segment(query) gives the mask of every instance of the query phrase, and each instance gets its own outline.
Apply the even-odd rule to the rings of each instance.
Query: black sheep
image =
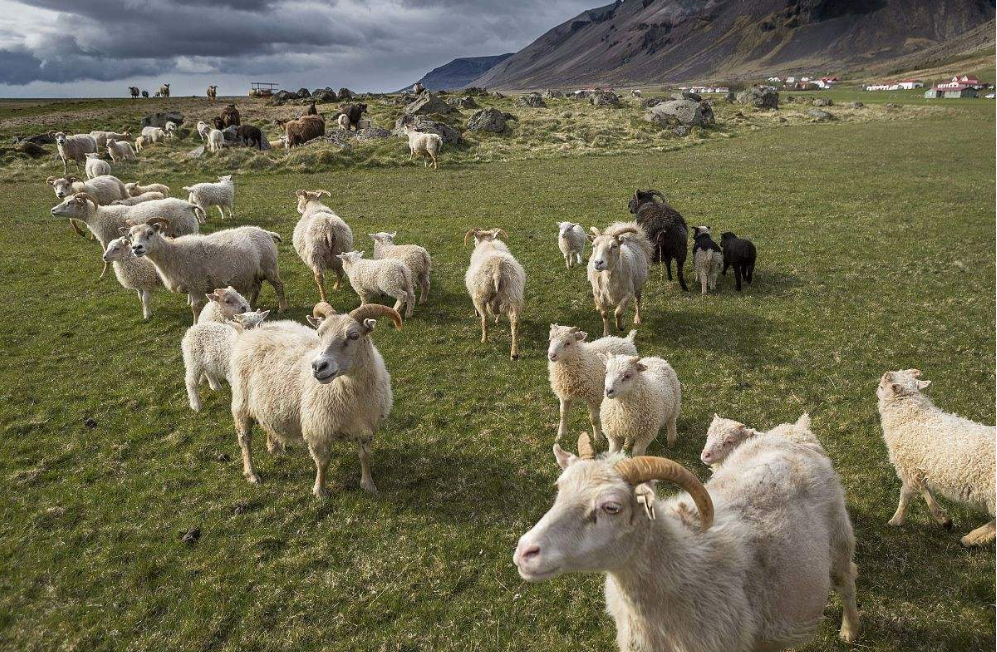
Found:
[[[739,238],[732,232],[724,232],[721,236],[721,247],[723,252],[724,262],[722,273],[726,275],[728,267],[733,267],[737,292],[742,290],[741,282],[742,276],[748,284],[752,283],[753,272],[757,254],[755,245],[751,241]]]
[[[350,128],[357,129],[362,116],[367,110],[367,103],[356,103],[354,104],[345,104],[340,107],[343,114],[347,116],[350,121]]]
[[[629,212],[635,215],[637,223],[644,229],[655,248],[652,262],[657,263],[665,262],[668,278],[672,280],[671,261],[676,260],[678,280],[683,291],[689,291],[685,281],[683,268],[688,254],[688,227],[683,217],[666,202],[662,193],[656,190],[636,190],[629,203]],[[655,196],[660,198],[660,202],[655,200]]]
[[[317,110],[315,101],[311,101],[309,105],[305,115],[319,115]]]
[[[248,146],[256,146],[262,151],[263,136],[261,131],[257,126],[242,124],[237,129],[237,135],[242,142]]]

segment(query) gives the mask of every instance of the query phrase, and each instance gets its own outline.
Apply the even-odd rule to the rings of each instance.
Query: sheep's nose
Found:
[[[520,546],[517,550],[514,561],[518,565],[527,564],[536,559],[540,553],[540,546],[535,544],[531,544],[524,547]]]
[[[549,353],[548,357],[550,361],[556,361],[558,356],[557,355],[556,353]]]
[[[610,398],[612,398],[615,394],[615,390],[611,388],[607,388],[605,391],[605,395]]]
[[[312,363],[313,374],[321,374],[325,372],[329,367],[329,363],[324,360],[314,360]]]

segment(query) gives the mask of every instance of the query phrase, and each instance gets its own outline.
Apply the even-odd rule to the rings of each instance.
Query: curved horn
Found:
[[[502,229],[495,229],[495,237],[499,238],[503,240],[508,241],[509,237],[506,231]]]
[[[475,227],[466,232],[464,239],[464,246],[466,247],[468,243],[469,238],[472,236],[476,236],[482,229]]]
[[[320,197],[323,196],[331,196],[331,193],[328,191],[323,189],[319,189],[319,190],[312,191]]]
[[[578,457],[582,460],[591,460],[595,459],[595,454],[587,432],[583,432],[579,435],[578,442]]]
[[[337,314],[335,310],[328,302],[322,301],[317,304],[313,307],[312,316],[317,319],[320,318],[326,318],[332,315]]]
[[[350,317],[361,323],[366,319],[387,316],[392,320],[397,330],[402,330],[402,319],[399,313],[393,309],[384,305],[374,304],[365,304],[355,309],[349,313]]]
[[[630,233],[638,234],[638,231],[636,227],[625,227],[615,231],[614,235],[617,237]]]
[[[628,483],[634,486],[653,480],[661,480],[675,484],[687,491],[695,503],[699,512],[701,521],[701,532],[706,530],[713,524],[714,510],[712,500],[707,490],[697,477],[675,461],[663,457],[639,456],[634,458],[621,460],[615,464],[615,468]]]
[[[160,217],[154,217],[147,220],[146,224],[153,226],[159,224],[163,226],[164,230],[168,228],[170,224],[166,218]]]
[[[94,204],[95,208],[99,207],[100,204],[94,196],[90,194],[85,192],[77,193],[73,197],[81,198]]]
[[[54,176],[50,176],[46,178],[46,183],[50,185],[55,181],[58,179]]]

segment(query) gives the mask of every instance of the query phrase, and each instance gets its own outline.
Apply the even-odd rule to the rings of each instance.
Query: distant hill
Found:
[[[419,80],[422,85],[431,90],[450,90],[464,87],[499,63],[511,57],[513,52],[494,56],[472,57],[457,58],[446,64],[432,70]],[[402,90],[407,90],[410,86]]]
[[[919,60],[918,53],[926,53],[928,59],[956,55],[962,49],[979,47],[981,38],[993,49],[995,0],[627,0],[589,10],[556,27],[472,81],[471,85],[493,88],[528,89],[599,84],[629,85],[695,81],[715,81],[759,78],[778,73],[835,73],[876,67],[885,69]]]

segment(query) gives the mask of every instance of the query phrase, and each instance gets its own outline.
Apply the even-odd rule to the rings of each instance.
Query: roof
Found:
[[[909,78],[911,79],[905,79],[901,80],[901,83],[923,83],[922,80],[914,78]]]
[[[949,84],[945,85],[940,85],[936,86],[933,90],[945,92],[956,91],[961,91],[972,88],[971,86],[964,84]]]

